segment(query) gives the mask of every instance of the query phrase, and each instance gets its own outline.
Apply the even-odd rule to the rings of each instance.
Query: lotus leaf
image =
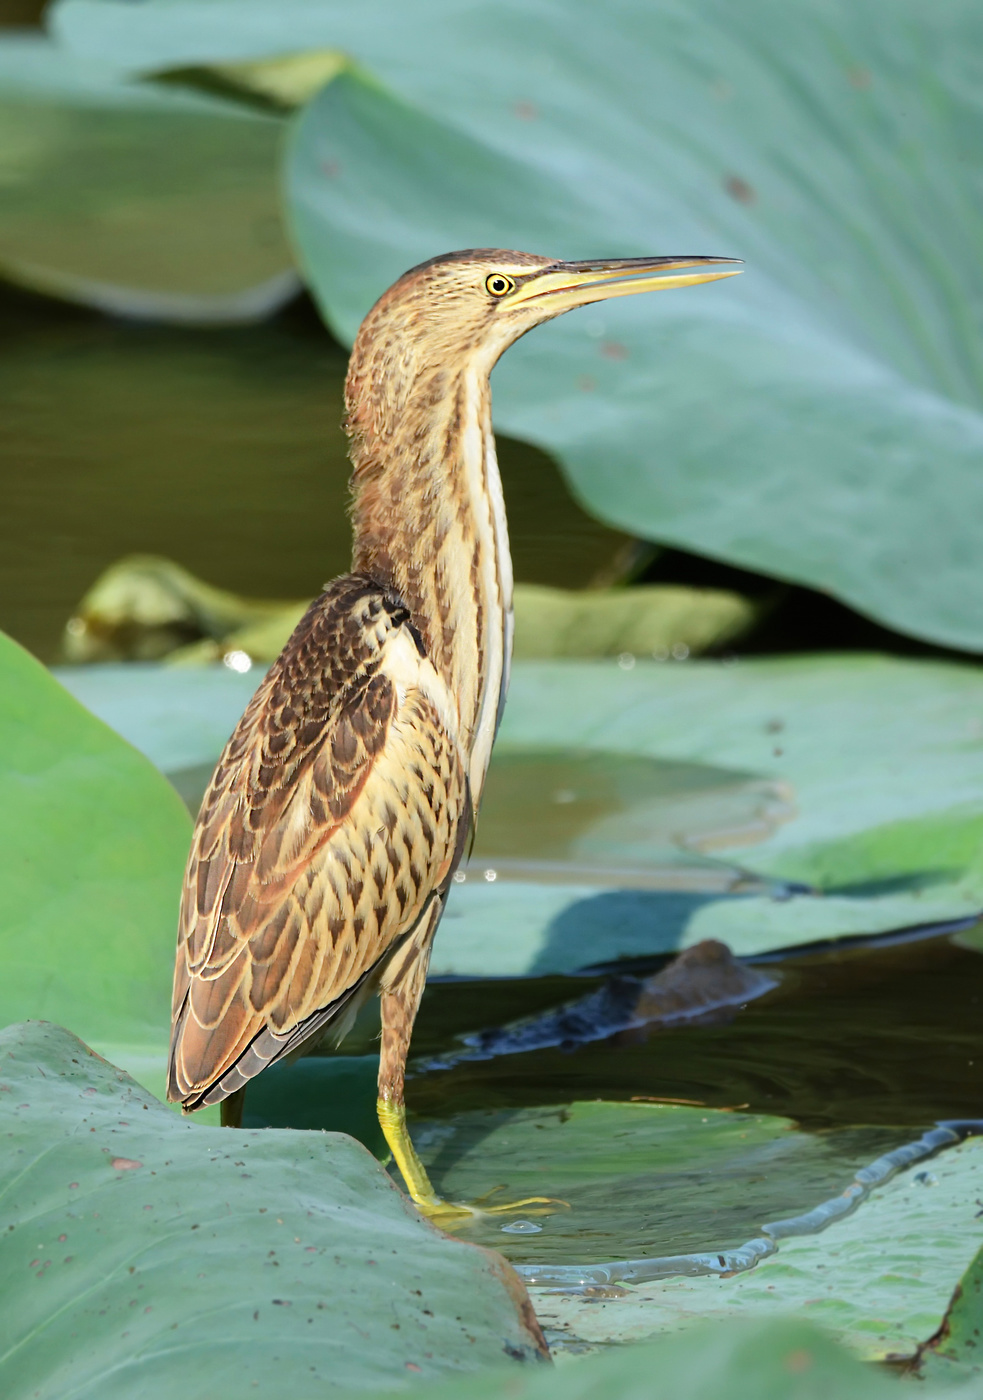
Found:
[[[722,0],[624,0],[613,10],[580,0],[531,7],[515,26],[492,0],[461,9],[449,0],[407,7],[385,0],[353,7],[336,0],[236,0],[198,0],[59,0],[52,22],[62,40],[125,71],[260,60],[308,50],[343,50],[372,77],[348,70],[307,103],[293,132],[288,170],[288,207],[305,271],[333,328],[349,339],[373,299],[411,263],[456,246],[514,246],[569,257],[700,251],[745,257],[748,275],[726,285],[596,308],[542,330],[511,351],[495,377],[499,425],[556,453],[579,495],[604,519],[635,532],[826,589],[901,630],[978,651],[983,645],[975,524],[983,512],[979,309],[971,298],[983,228],[970,194],[981,138],[975,64],[983,23],[974,7],[903,0],[886,24],[877,1],[814,0],[795,6],[759,0],[735,14]]]
[[[0,40],[0,172],[6,196],[0,243],[0,274],[32,288],[117,313],[188,322],[245,321],[267,315],[297,293],[298,286],[277,203],[277,162],[282,131],[280,119],[216,97],[157,84],[135,84],[119,80],[102,64],[74,57],[40,35],[6,34]]]
[[[915,1363],[920,1374],[930,1379],[936,1378],[950,1383],[983,1373],[983,1249],[981,1249],[957,1286],[940,1328],[921,1349]]]
[[[904,1390],[884,1372],[859,1362],[818,1328],[800,1321],[754,1323],[744,1320],[692,1327],[686,1334],[630,1347],[612,1347],[547,1373],[498,1373],[441,1383],[421,1391],[422,1400],[602,1400],[651,1400],[662,1393],[676,1400],[717,1400],[724,1394],[731,1400],[826,1400],[903,1400]],[[978,1400],[978,1393],[932,1387],[918,1389],[922,1400]]]
[[[170,981],[181,874],[190,837],[189,817],[174,792],[150,763],[69,695],[41,665],[13,642],[0,635],[0,883],[3,889],[0,936],[4,972],[0,988],[0,1025],[32,1015],[67,1021],[100,1046],[138,1047],[160,1059],[166,1046]]]
[[[983,781],[983,681],[973,667],[854,655],[741,662],[642,662],[517,661],[492,771],[474,860],[449,904],[435,947],[433,972],[469,976],[562,972],[617,959],[670,951],[708,937],[719,937],[740,954],[760,953],[818,940],[975,917],[983,908],[981,785]],[[183,771],[200,786],[255,685],[255,677],[213,667],[182,671],[150,667],[65,670],[61,678],[75,693],[171,774]]]
[[[167,655],[180,664],[216,661],[231,651],[243,651],[253,662],[275,661],[309,602],[268,602],[240,596],[209,585],[167,558],[135,555],[123,558],[106,570],[87,591],[66,628],[63,647],[70,662],[155,659]],[[719,590],[653,586],[575,590],[519,583],[515,588],[515,654],[519,657],[632,655],[688,655],[726,644],[749,627],[757,612],[753,604],[736,594]],[[188,635],[200,634],[200,640],[187,643]]]
[[[321,1397],[326,1386],[377,1389],[486,1366],[506,1358],[535,1363],[544,1350],[524,1289],[499,1256],[448,1238],[419,1217],[367,1151],[345,1135],[202,1128],[180,1120],[58,1026],[32,1022],[0,1032],[0,1073],[9,1095],[1,1163],[4,1341],[0,1355],[0,1387],[6,1396],[123,1398],[138,1392],[149,1400],[237,1393]]]
[[[755,1320],[793,1314],[822,1325],[858,1354],[869,1359],[915,1356],[922,1340],[938,1330],[954,1284],[983,1242],[983,1226],[974,1203],[983,1188],[983,1138],[972,1138],[938,1156],[927,1170],[912,1170],[888,1182],[849,1217],[830,1225],[822,1234],[783,1240],[776,1254],[737,1276],[678,1277],[633,1287],[628,1295],[606,1300],[585,1294],[533,1291],[538,1315],[552,1337],[558,1330],[570,1343],[641,1340],[707,1317]]]

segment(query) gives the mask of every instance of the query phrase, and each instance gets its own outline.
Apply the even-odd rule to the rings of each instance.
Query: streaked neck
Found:
[[[354,469],[354,570],[371,575],[403,596],[434,664],[458,702],[461,741],[468,756],[473,800],[478,803],[507,686],[512,636],[512,573],[503,495],[491,425],[490,391],[486,372],[468,367],[452,375],[438,369],[420,374],[402,390],[400,407],[363,398],[365,377],[355,375],[349,378],[349,411]]]

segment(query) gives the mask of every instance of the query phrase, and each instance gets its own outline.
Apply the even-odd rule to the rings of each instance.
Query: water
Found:
[[[415,1031],[407,1094],[413,1135],[438,1191],[451,1199],[501,1201],[545,1194],[566,1204],[540,1217],[533,1206],[504,1217],[487,1216],[460,1228],[463,1236],[499,1249],[515,1262],[542,1270],[725,1250],[725,1270],[767,1222],[800,1215],[841,1194],[873,1160],[914,1141],[940,1120],[983,1120],[983,957],[943,935],[757,960],[754,967],[777,985],[759,997],[688,1024],[619,1032],[607,1038],[450,1064],[464,1036],[541,1013],[601,989],[606,977],[434,981],[428,985]],[[361,1017],[340,1055],[321,1055],[263,1074],[247,1095],[246,1125],[323,1127],[352,1131],[381,1155],[385,1151],[374,1118],[378,1015],[370,1007]],[[542,1226],[539,1230],[503,1231],[515,1219]]]
[[[860,1126],[920,1131],[940,1119],[983,1116],[983,956],[942,937],[807,953],[780,960],[755,960],[779,984],[719,1025],[676,1026],[644,1037],[634,1032],[572,1050],[550,1049],[462,1064],[413,1079],[407,1097],[421,1118],[479,1109],[564,1104],[576,1099],[630,1100],[637,1095],[713,1108],[743,1106],[752,1114],[779,1115],[812,1132]],[[423,1061],[451,1050],[457,1036],[569,1001],[600,985],[602,979],[562,977],[513,981],[436,983],[428,986],[413,1040],[413,1058]]]
[[[314,595],[327,579],[347,570],[350,558],[346,442],[340,427],[347,353],[330,339],[307,302],[298,302],[268,324],[244,328],[193,330],[115,320],[0,289],[0,478],[4,490],[0,522],[0,626],[47,662],[56,659],[62,628],[82,595],[102,570],[127,552],[167,554],[210,583],[252,596],[293,599]],[[610,564],[625,538],[588,517],[568,494],[551,459],[528,445],[499,440],[516,575],[519,581],[581,586]]]

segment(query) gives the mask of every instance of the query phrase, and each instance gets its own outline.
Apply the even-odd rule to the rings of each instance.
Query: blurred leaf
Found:
[[[83,1398],[169,1400],[178,1395],[289,1394],[302,1400],[338,1386],[366,1389],[405,1384],[408,1372],[432,1379],[505,1360],[536,1362],[540,1346],[523,1289],[498,1256],[448,1239],[417,1215],[366,1150],[344,1135],[203,1128],[178,1119],[62,1028],[30,1023],[0,1032],[0,1071],[9,1094],[0,1169],[5,1221],[1,1236],[5,1346],[0,1375],[3,1395]]]
[[[54,673],[68,691],[149,758],[160,769],[167,774],[205,764],[211,773],[226,741],[257,687],[262,673],[258,668],[248,673],[237,673],[223,666],[175,668],[149,663],[61,667]]]
[[[276,309],[299,290],[278,209],[277,166],[283,125],[276,117],[249,111],[237,103],[154,84],[131,83],[115,78],[105,65],[77,58],[36,34],[8,34],[0,37],[0,180],[4,188],[4,216],[0,236],[0,274],[28,287],[113,312],[165,320],[209,323],[258,319]]]
[[[754,605],[737,594],[718,590],[655,586],[575,592],[541,586],[517,586],[515,592],[515,658],[554,657],[589,657],[661,654],[664,660],[675,650],[684,656],[723,646],[747,630],[757,615]]]
[[[276,59],[214,65],[209,71],[244,93],[254,94],[287,109],[302,105],[342,71],[347,63],[345,55],[329,50],[290,54]]]
[[[158,1062],[166,1049],[176,924],[182,872],[190,839],[189,817],[174,792],[145,759],[73,699],[40,664],[0,634],[0,925],[0,949],[4,970],[0,986],[0,1024],[31,1017],[68,1021],[99,1048]]]
[[[955,941],[962,946],[975,951],[983,952],[983,924],[974,928],[960,932],[955,935]]]
[[[983,515],[983,365],[976,281],[983,227],[973,193],[983,142],[977,71],[983,20],[975,7],[900,0],[887,25],[877,2],[757,0],[737,13],[721,0],[624,0],[614,11],[577,0],[522,12],[521,38],[491,0],[466,8],[442,0],[416,5],[238,0],[233,24],[227,0],[60,0],[53,13],[56,32],[80,51],[138,72],[178,63],[230,63],[325,47],[341,50],[375,74],[379,85],[347,72],[317,96],[294,127],[288,175],[292,222],[306,272],[333,328],[348,338],[376,296],[411,263],[453,247],[501,245],[568,257],[698,251],[744,256],[748,275],[723,286],[593,308],[539,331],[509,353],[496,376],[496,417],[502,428],[554,451],[582,499],[605,520],[644,535],[828,590],[901,630],[970,649],[983,649],[982,582],[974,523]]]
[[[112,660],[154,660],[198,645],[201,639],[216,644],[200,659],[219,660],[224,652],[240,646],[239,633],[264,639],[269,632],[276,640],[273,651],[246,649],[254,659],[274,660],[307,606],[307,599],[297,604],[251,599],[208,584],[168,558],[150,555],[129,555],[107,568],[85,594],[66,627],[62,646],[67,660],[78,663]]]
[[[254,661],[269,663],[277,658],[309,602],[265,602],[212,587],[166,557],[131,555],[111,565],[88,590],[67,625],[62,648],[68,660],[81,663],[108,660],[152,660],[169,655],[177,663],[200,663],[217,660],[230,652],[241,651]],[[517,657],[634,655],[685,655],[724,645],[750,626],[756,615],[755,605],[736,594],[719,590],[653,586],[575,591],[520,583],[515,587],[515,649]]]

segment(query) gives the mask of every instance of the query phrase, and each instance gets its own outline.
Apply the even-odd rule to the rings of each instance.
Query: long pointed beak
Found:
[[[522,282],[508,298],[509,305],[534,304],[546,314],[552,314],[609,298],[677,287],[684,287],[738,275],[742,270],[742,259],[704,256],[676,256],[558,263]],[[723,270],[705,270],[722,266],[727,265]]]

